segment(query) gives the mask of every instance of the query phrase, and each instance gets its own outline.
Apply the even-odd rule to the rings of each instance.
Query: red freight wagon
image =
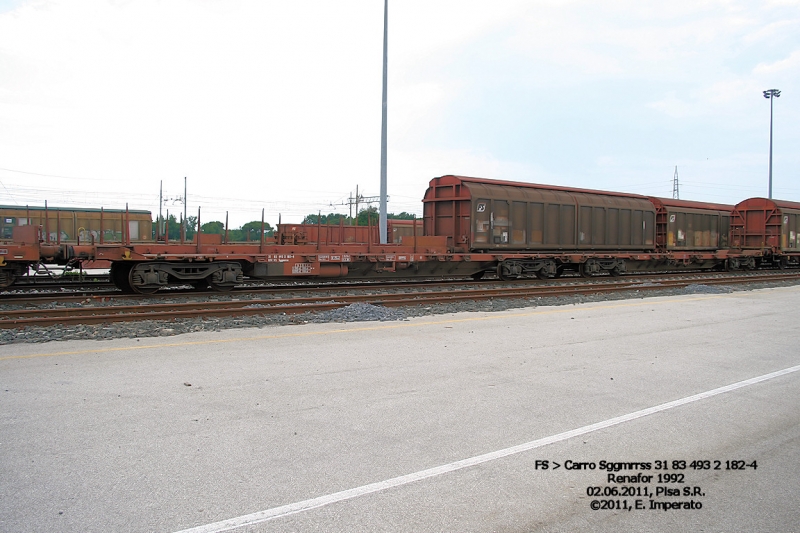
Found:
[[[733,206],[729,205],[653,197],[648,197],[656,208],[656,243],[659,248],[671,251],[709,251],[728,248],[730,225],[730,219]]]
[[[746,250],[761,249],[766,256],[792,256],[795,263],[800,255],[800,203],[762,198],[752,198],[743,201],[736,205],[732,213],[731,228],[731,244],[733,248]]]
[[[449,175],[433,179],[424,198],[424,212],[425,234],[448,236],[448,245],[459,251],[635,251],[652,251],[655,247],[655,225],[656,209],[647,198],[639,195],[483,179]]]

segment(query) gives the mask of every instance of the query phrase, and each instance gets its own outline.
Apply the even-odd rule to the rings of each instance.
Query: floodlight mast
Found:
[[[764,97],[770,100],[770,134],[769,157],[769,175],[768,198],[772,200],[772,162],[773,140],[773,99],[781,96],[780,95],[781,91],[776,89],[764,90],[763,93]]]
[[[379,224],[380,244],[387,244],[387,80],[388,16],[388,0],[385,0],[384,15],[383,67],[382,110],[381,153],[380,197],[379,220]]]

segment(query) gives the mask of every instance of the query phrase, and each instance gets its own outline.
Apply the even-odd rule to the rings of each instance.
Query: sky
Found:
[[[231,228],[252,220],[298,222],[308,213],[349,212],[348,198],[357,190],[366,197],[379,195],[383,21],[382,0],[130,0],[0,0],[0,205],[38,205],[146,209],[159,212],[159,188],[163,186],[164,212],[181,213],[186,182],[188,214],[224,222],[227,211]],[[452,174],[671,197],[676,166],[682,199],[734,204],[746,198],[768,195],[770,103],[761,92],[775,88],[783,92],[773,103],[773,197],[800,202],[800,0],[695,0],[598,2],[594,0],[389,0],[388,141],[388,211],[422,214],[422,197],[432,177]]]

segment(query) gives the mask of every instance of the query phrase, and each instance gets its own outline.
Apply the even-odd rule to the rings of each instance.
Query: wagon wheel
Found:
[[[222,284],[216,283],[212,281],[208,281],[208,286],[212,289],[219,292],[228,292],[232,291],[234,284]]]
[[[208,288],[209,286],[207,279],[203,278],[204,279],[190,281],[189,284],[190,285],[196,290],[204,290]]]
[[[134,265],[133,263],[127,263],[115,262],[111,264],[110,273],[110,279],[115,286],[124,293],[130,293],[134,292],[129,280],[130,273]]]
[[[548,280],[558,276],[557,275],[552,275],[548,274],[542,270],[540,269],[535,273],[538,278],[542,280]]]
[[[134,269],[130,268],[128,276],[128,284],[133,292],[146,295],[153,294],[158,291],[160,287],[158,285],[154,286],[143,286],[137,285],[133,282],[134,276]]]
[[[578,271],[580,276],[586,278],[590,278],[595,276],[595,274],[590,271],[586,268],[586,263],[581,263],[580,262]]]
[[[509,274],[506,269],[504,265],[502,263],[498,264],[496,272],[499,279],[503,281],[512,281],[518,278],[517,276]]]
[[[153,294],[158,291],[160,287],[156,286],[157,287],[138,287],[134,285],[131,285],[132,292],[140,294],[148,295]]]
[[[2,269],[0,272],[0,289],[4,289],[7,288],[13,284],[16,278],[16,275],[13,269]]]
[[[614,277],[618,277],[624,274],[623,270],[618,266],[616,266],[608,270],[610,276]]]

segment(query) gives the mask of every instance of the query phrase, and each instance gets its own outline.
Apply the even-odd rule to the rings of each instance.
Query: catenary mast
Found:
[[[383,67],[382,111],[381,152],[381,170],[380,193],[379,225],[380,243],[387,244],[387,73],[388,23],[388,0],[385,0],[384,15]]]

